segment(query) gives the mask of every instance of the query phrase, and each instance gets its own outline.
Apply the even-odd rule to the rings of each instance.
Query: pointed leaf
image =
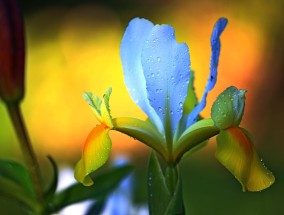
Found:
[[[87,92],[83,93],[83,95],[84,100],[86,100],[91,107],[98,121],[101,122],[102,120],[101,113],[100,109],[101,109],[102,100],[98,97],[92,93],[90,92]]]
[[[104,200],[99,200],[97,201],[92,205],[91,206],[88,210],[85,215],[101,215],[104,209],[105,205],[105,200],[103,199]]]
[[[179,121],[182,115],[184,101],[187,94],[188,85],[189,81],[190,65],[189,51],[187,45],[184,43],[178,43],[175,38],[174,29],[168,25],[155,25],[152,29],[143,45],[141,55],[142,56],[141,60],[144,73],[146,80],[146,86],[149,100],[151,105],[155,110],[162,122],[166,133],[171,132],[173,136]]]
[[[111,140],[108,133],[110,129],[104,126],[106,125],[102,124],[95,127],[88,136],[84,145],[82,156],[82,158],[77,164],[75,168],[75,176],[76,180],[77,180],[86,186],[89,186],[93,184],[93,182],[90,177],[89,175],[92,171],[93,172],[102,166],[107,161],[109,157],[112,144],[111,145]]]
[[[121,118],[117,118],[113,119],[114,130],[116,130],[126,134],[142,142],[158,152],[165,158],[166,158],[165,141],[163,137],[159,132],[151,123],[151,122],[139,120],[139,119],[127,117],[119,117]]]
[[[150,214],[154,215],[158,215],[162,214],[165,215],[180,214],[184,214],[184,210],[182,193],[181,184],[181,179],[179,173],[178,174],[177,182],[175,185],[173,194],[171,194],[166,182],[166,180],[157,157],[153,152],[150,158],[148,170],[148,192],[149,210]]]
[[[104,199],[120,184],[121,180],[125,177],[131,172],[133,168],[128,165],[123,165],[125,166],[114,167],[105,171],[98,175],[90,175],[91,180],[95,182],[95,184],[89,187],[86,187],[79,183],[74,184],[62,191],[55,195],[48,205],[47,212],[54,213],[60,210],[69,205],[83,201],[93,199]]]
[[[53,175],[51,184],[50,184],[48,189],[47,190],[44,194],[45,199],[49,199],[53,196],[56,191],[58,183],[58,168],[56,163],[52,157],[50,156],[48,156],[48,158],[53,168]]]
[[[232,127],[222,131],[217,137],[217,149],[215,155],[218,160],[234,175],[241,184],[244,192],[245,190],[252,191],[260,191],[267,188],[273,184],[275,179],[273,175],[264,165],[259,158],[253,146],[252,141],[245,131],[241,128],[236,127]]]
[[[210,73],[204,93],[200,102],[199,103],[188,116],[187,123],[186,127],[188,127],[194,123],[197,119],[199,114],[204,108],[206,106],[206,102],[207,94],[214,88],[217,78],[217,71],[220,52],[221,45],[220,38],[220,37],[226,26],[228,21],[226,18],[220,18],[216,23],[214,26],[213,31],[211,37],[211,52],[212,52],[211,56]]]
[[[88,103],[91,107],[98,121],[102,123],[111,128],[112,126],[112,118],[110,112],[109,103],[110,95],[112,91],[112,88],[109,88],[104,95],[102,100],[91,92],[85,92],[83,95],[83,97]]]
[[[245,103],[245,96],[246,90],[238,90],[236,87],[232,86],[228,88],[218,96],[215,102],[213,103],[211,111],[211,116],[214,121],[215,125],[221,129],[225,129],[231,127],[235,127],[239,126],[240,122],[241,122],[244,111]]]
[[[174,145],[174,160],[177,164],[179,161],[186,152],[194,148],[200,144],[201,144],[206,140],[216,135],[220,132],[219,128],[215,126],[213,120],[211,119],[204,119],[195,123],[186,130],[185,131]]]
[[[194,71],[191,70],[190,73],[189,82],[187,91],[187,95],[184,104],[183,111],[183,115],[189,114],[194,108],[197,105],[198,101],[195,91],[194,84]]]
[[[163,173],[156,155],[154,154],[156,153],[151,153],[148,170],[148,200],[149,210],[150,214],[154,215],[165,214],[166,210],[171,199],[171,195],[166,183]]]

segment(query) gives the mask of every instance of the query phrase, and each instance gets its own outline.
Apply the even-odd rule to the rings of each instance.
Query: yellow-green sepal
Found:
[[[99,168],[104,164],[105,164],[109,157],[112,145],[111,140],[108,133],[110,129],[103,124],[100,124],[93,129],[88,136],[84,145],[81,160],[76,164],[75,171],[74,175],[76,180],[86,186],[90,186],[94,183],[89,174],[93,172]]]
[[[114,118],[113,121],[113,130],[116,130],[128,135],[140,141],[153,149],[159,153],[165,158],[167,157],[165,139],[156,128],[154,125],[152,125],[150,121],[144,121],[136,118],[128,117],[120,117],[118,118]]]
[[[101,99],[97,96],[90,92],[85,92],[83,95],[83,97],[88,103],[91,107],[98,121],[108,126],[108,127],[112,128],[112,118],[110,113],[109,102],[110,97],[112,90],[112,88],[109,88],[106,92],[103,97],[103,99]]]
[[[211,110],[211,117],[214,121],[215,125],[221,129],[225,129],[231,127],[235,127],[239,126],[240,122],[241,122],[244,111],[245,103],[245,96],[246,90],[238,90],[236,87],[233,86],[229,87],[218,96],[216,100],[213,104]]]
[[[240,182],[242,186],[243,191],[260,191],[267,188],[273,184],[275,180],[273,175],[264,165],[260,159],[254,148],[251,138],[247,131],[242,128],[236,127],[232,127],[221,131],[217,138],[217,147],[215,155],[219,162],[227,168],[236,178]]]
[[[216,135],[220,132],[219,128],[215,126],[213,120],[211,119],[205,119],[198,121],[184,131],[180,137],[174,145],[173,149],[174,161],[177,164],[184,154],[190,150],[192,150],[196,147],[203,143],[208,139]],[[202,145],[205,146],[205,144]]]

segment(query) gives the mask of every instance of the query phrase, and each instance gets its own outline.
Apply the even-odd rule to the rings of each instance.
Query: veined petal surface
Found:
[[[187,45],[184,43],[178,43],[175,38],[174,30],[171,26],[165,25],[157,25],[152,28],[149,36],[143,46],[142,51],[142,65],[145,77],[148,96],[151,105],[156,111],[165,127],[165,131],[174,134],[175,130],[182,115],[184,102],[187,92],[189,80],[190,66],[189,51]]]
[[[128,90],[134,102],[146,113],[149,118],[157,127],[161,133],[164,133],[162,123],[156,112],[150,104],[148,99],[146,87],[146,82],[141,62],[141,53],[143,44],[145,43],[151,31],[154,26],[151,22],[145,19],[135,18],[131,20],[125,32],[121,43],[120,52],[124,75],[124,80]]]
[[[264,165],[259,158],[253,146],[252,141],[249,136],[247,131],[241,128],[237,127],[232,127],[222,131],[217,137],[217,149],[215,155],[218,160],[234,175],[241,184],[243,188],[243,191],[247,190],[252,191],[260,191],[267,188],[273,184],[275,179],[273,175]]]
[[[220,36],[224,30],[228,22],[226,18],[220,18],[216,23],[214,26],[213,31],[211,37],[211,53],[212,51],[211,57],[210,68],[210,72],[206,87],[204,93],[200,102],[193,110],[189,115],[187,121],[187,126],[185,127],[188,127],[196,121],[200,112],[203,110],[206,105],[206,101],[207,95],[214,87],[217,79],[217,71],[220,52],[221,43],[220,40]]]
[[[82,156],[82,158],[77,164],[75,168],[75,176],[76,180],[77,180],[86,186],[89,186],[93,184],[92,180],[88,175],[93,172],[99,168],[107,161],[109,157],[112,144],[108,133],[110,129],[103,124],[101,124],[93,128],[93,129],[88,136],[84,145]]]

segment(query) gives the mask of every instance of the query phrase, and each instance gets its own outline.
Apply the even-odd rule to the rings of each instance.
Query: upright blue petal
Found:
[[[154,26],[150,21],[144,19],[134,18],[129,24],[124,34],[121,45],[120,50],[120,54],[122,62],[123,69],[124,75],[124,80],[128,90],[134,102],[146,113],[150,120],[154,123],[161,133],[163,133],[163,128],[162,123],[160,119],[157,114],[149,103],[147,95],[146,86],[146,82],[143,71],[141,61],[141,52],[143,43],[145,42]]]
[[[186,96],[189,80],[190,67],[189,52],[187,45],[184,43],[178,43],[175,38],[174,30],[171,26],[165,25],[157,25],[152,28],[150,35],[142,47],[142,65],[144,72],[148,96],[151,105],[156,111],[163,123],[165,127],[166,134],[170,133],[173,134],[182,115],[184,101]]]
[[[186,127],[188,127],[194,123],[197,119],[199,114],[204,108],[206,104],[206,99],[208,92],[212,90],[214,87],[216,82],[217,76],[217,70],[220,52],[220,47],[221,45],[220,40],[220,36],[221,34],[224,30],[227,24],[228,20],[225,18],[220,18],[216,23],[213,30],[211,37],[211,50],[212,52],[210,66],[210,73],[204,93],[200,102],[193,110],[189,115],[187,120]]]

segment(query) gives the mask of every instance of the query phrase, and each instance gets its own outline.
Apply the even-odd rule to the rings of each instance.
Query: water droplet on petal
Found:
[[[155,76],[154,73],[151,73],[151,77],[154,77]]]

